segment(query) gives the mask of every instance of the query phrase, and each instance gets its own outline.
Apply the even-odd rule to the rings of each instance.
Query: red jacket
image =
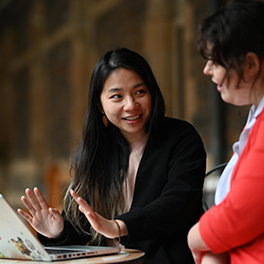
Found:
[[[216,253],[220,253],[228,251],[232,264],[239,264],[243,263],[256,264],[264,264],[264,109],[257,119],[249,135],[248,140],[242,152],[232,173],[230,191],[226,198],[218,205],[213,207],[202,216],[200,220],[200,232],[203,239],[212,252]]]

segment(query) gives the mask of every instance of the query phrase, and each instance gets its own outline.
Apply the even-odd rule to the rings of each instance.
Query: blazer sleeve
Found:
[[[256,239],[264,233],[264,212],[263,208],[264,194],[264,121],[262,112],[262,117],[259,117],[252,129],[249,135],[248,141],[243,150],[232,174],[230,192],[221,204],[210,209],[200,220],[200,232],[203,239],[208,246],[213,252],[218,253],[224,252],[229,250],[246,244]]]
[[[202,190],[205,173],[205,164],[206,156],[201,138],[194,128],[188,122],[182,122],[175,127],[171,126],[166,130],[166,126],[162,128],[167,132],[159,139],[161,143],[153,148],[146,148],[142,158],[137,177],[134,196],[131,211],[118,217],[125,222],[129,234],[127,238],[126,243],[158,238],[165,239],[173,235],[181,235],[186,236],[188,231],[193,224],[198,221],[203,212],[202,207]]]

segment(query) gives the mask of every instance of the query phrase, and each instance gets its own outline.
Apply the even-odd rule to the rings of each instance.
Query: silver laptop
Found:
[[[27,227],[22,220],[19,215],[10,205],[4,198],[0,193],[0,213],[1,211],[0,220],[0,258],[19,259],[33,260],[50,261],[78,258],[100,255],[114,254],[120,252],[120,248],[118,247],[85,246],[70,246],[48,247],[43,247],[43,246]]]

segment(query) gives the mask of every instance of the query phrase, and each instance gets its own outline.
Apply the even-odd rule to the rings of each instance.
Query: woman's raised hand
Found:
[[[85,200],[80,197],[72,190],[70,190],[70,193],[75,200],[79,205],[79,210],[85,215],[87,219],[90,223],[94,230],[106,237],[111,239],[114,238],[118,237],[120,235],[122,236],[127,235],[127,230],[126,226],[124,222],[120,220],[109,220],[105,218],[93,211],[93,210],[88,204]],[[120,229],[120,233],[122,234],[119,234],[119,227]],[[118,227],[117,225],[116,221],[117,223],[118,221]]]
[[[35,196],[33,193],[28,187],[25,191],[27,198],[24,196],[21,197],[21,200],[28,210],[30,214],[18,208],[18,213],[25,219],[26,219],[35,230],[41,234],[47,237],[56,239],[61,235],[64,228],[64,222],[62,216],[57,209],[50,208],[41,193],[38,188],[34,188]]]

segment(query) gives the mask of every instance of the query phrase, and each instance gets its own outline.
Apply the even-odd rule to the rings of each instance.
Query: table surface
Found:
[[[145,253],[141,251],[132,249],[123,249],[117,254],[103,256],[93,257],[86,258],[76,259],[65,261],[43,262],[19,260],[1,259],[0,260],[0,264],[14,264],[18,263],[22,264],[39,264],[44,263],[42,264],[49,263],[57,264],[61,263],[66,264],[71,264],[75,263],[80,264],[86,264],[111,263],[138,264],[142,264],[144,260],[144,257]]]

